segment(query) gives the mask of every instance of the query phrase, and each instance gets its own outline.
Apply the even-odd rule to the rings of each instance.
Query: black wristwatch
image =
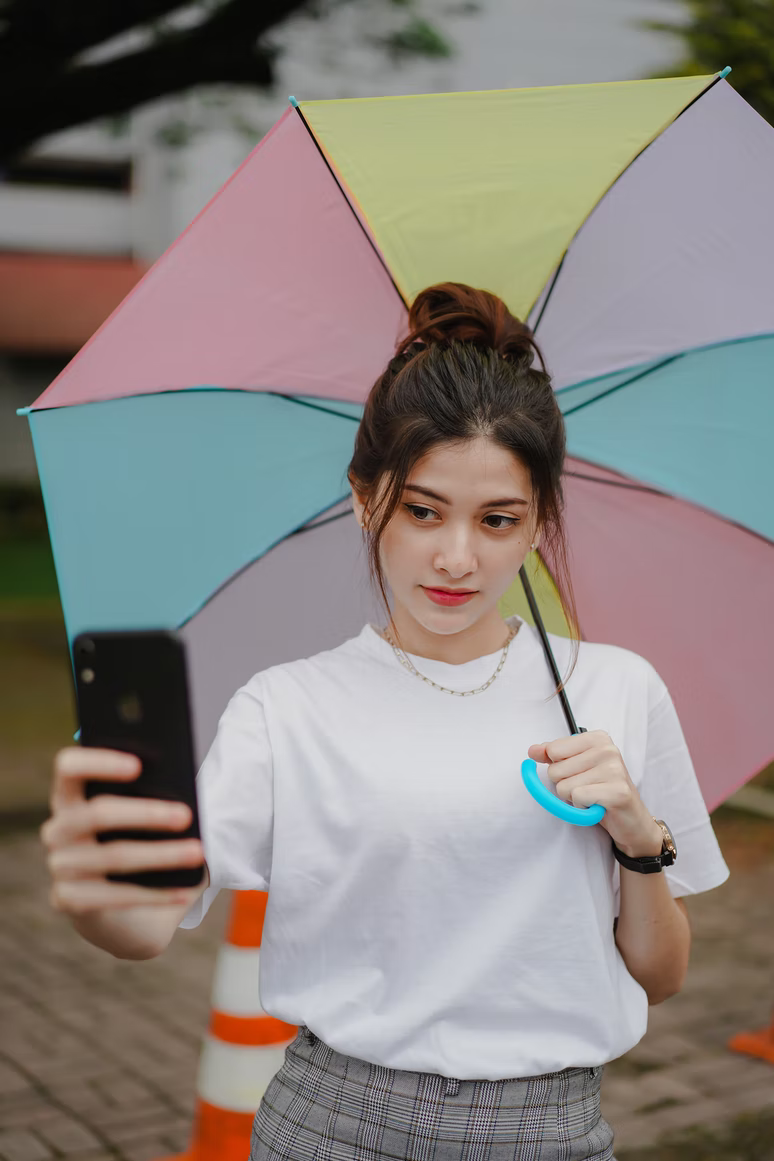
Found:
[[[674,838],[667,824],[662,820],[654,819],[662,830],[663,836],[662,854],[654,856],[630,857],[621,852],[613,840],[613,852],[618,862],[627,869],[646,874],[660,872],[664,867],[673,865],[677,858],[677,850]]]

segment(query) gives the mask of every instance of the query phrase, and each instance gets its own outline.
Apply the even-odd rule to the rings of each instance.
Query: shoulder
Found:
[[[367,651],[362,646],[365,630],[360,635],[349,638],[336,646],[311,655],[276,664],[255,673],[237,692],[261,700],[274,690],[286,687],[312,686],[347,673],[368,657]]]
[[[644,656],[623,646],[583,640],[579,642],[577,663],[567,683],[568,695],[571,690],[612,683],[622,692],[641,697],[646,701],[649,711],[657,705],[668,692],[665,683],[652,663]],[[548,637],[555,654],[562,677],[566,674],[572,659],[572,643],[570,639],[549,633]]]

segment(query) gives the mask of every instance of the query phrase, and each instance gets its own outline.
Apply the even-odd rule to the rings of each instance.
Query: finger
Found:
[[[550,763],[547,768],[547,775],[550,780],[556,783],[564,779],[588,772],[596,775],[598,779],[602,776],[595,760],[595,754],[591,751],[587,751],[581,754]]]
[[[587,779],[585,782],[582,775],[564,779],[556,785],[557,796],[564,802],[577,807],[587,806],[597,803],[605,805],[602,800],[605,796],[604,792],[605,788],[598,783]]]
[[[607,809],[611,806],[606,793],[607,788],[599,784],[589,783],[590,784],[581,785],[573,789],[569,800],[570,804],[580,808],[586,808],[592,805],[601,805]]]
[[[199,839],[185,839],[184,840],[162,841],[117,840],[102,844],[85,842],[73,845],[51,852],[48,859],[49,871],[56,880],[88,879],[111,873],[123,873],[148,870],[159,870],[177,867],[196,867],[203,863],[203,848]]]
[[[633,787],[619,779],[602,780],[598,768],[561,780],[556,787],[557,796],[564,801],[578,807],[586,807],[596,803],[608,810],[628,809],[631,805],[633,796]]]
[[[167,906],[177,904],[191,904],[200,894],[200,886],[189,888],[148,888],[131,884],[113,883],[103,879],[88,880],[68,880],[53,883],[49,897],[51,906],[56,910],[75,915],[84,914],[93,910],[117,909],[141,906]]]
[[[54,760],[54,777],[51,800],[52,809],[56,810],[84,798],[83,782],[91,778],[110,781],[130,781],[137,778],[142,768],[140,759],[132,754],[108,749],[80,747],[67,747],[57,753]]]
[[[41,837],[45,845],[50,849],[61,847],[90,838],[102,831],[129,829],[136,830],[181,830],[190,824],[192,817],[191,809],[185,803],[107,795],[99,795],[88,801],[64,811],[48,820],[41,829]]]
[[[553,762],[582,753],[595,747],[599,743],[598,731],[563,737],[529,747],[528,756],[537,762]]]

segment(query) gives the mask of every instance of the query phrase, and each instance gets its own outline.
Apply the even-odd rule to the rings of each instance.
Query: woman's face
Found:
[[[383,535],[380,546],[382,567],[394,595],[394,618],[401,632],[413,622],[430,634],[457,634],[487,620],[503,624],[496,604],[512,584],[538,536],[532,509],[532,486],[527,468],[511,453],[484,436],[471,441],[436,447],[415,465],[409,475],[399,505]],[[437,604],[428,593],[428,589],[473,590],[474,595],[464,603]],[[356,514],[362,522],[363,508],[354,496]]]

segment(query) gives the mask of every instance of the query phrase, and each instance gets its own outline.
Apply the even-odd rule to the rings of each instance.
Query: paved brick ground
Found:
[[[5,1161],[48,1161],[56,1156],[81,1161],[153,1161],[185,1148],[194,1105],[194,1080],[201,1035],[207,1021],[213,960],[227,914],[228,898],[222,894],[199,930],[178,934],[168,952],[157,960],[139,963],[116,961],[77,938],[67,921],[49,910],[42,852],[33,833],[0,839],[0,876],[5,895],[0,943],[0,1160]],[[724,813],[715,825],[733,876],[722,888],[688,900],[695,940],[685,992],[651,1011],[649,1034],[631,1053],[608,1066],[603,1087],[603,1113],[615,1128],[618,1159],[624,1161],[627,1149],[652,1145],[665,1135],[695,1125],[724,1127],[740,1112],[774,1110],[774,1066],[727,1052],[726,1041],[733,1032],[766,1023],[774,997],[774,823]]]

